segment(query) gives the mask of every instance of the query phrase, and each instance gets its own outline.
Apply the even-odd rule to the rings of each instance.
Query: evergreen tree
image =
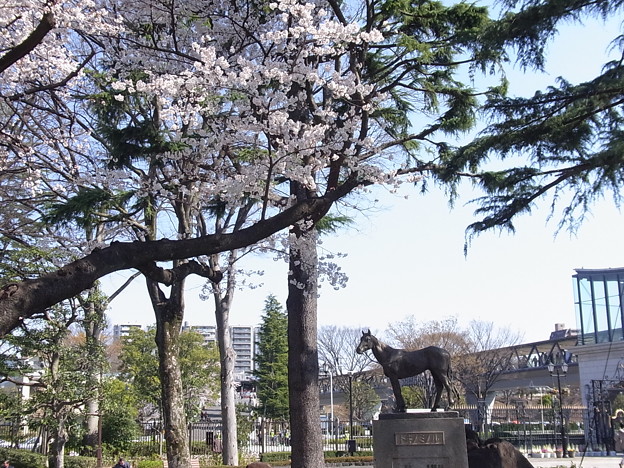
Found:
[[[610,193],[617,207],[621,202],[621,187],[624,182],[622,135],[624,84],[623,35],[613,39],[611,49],[616,58],[604,65],[600,74],[587,82],[573,83],[563,76],[545,90],[538,90],[530,97],[489,95],[483,111],[491,123],[474,141],[455,151],[442,172],[442,180],[458,182],[461,171],[472,171],[485,194],[475,202],[480,206],[475,213],[482,218],[469,226],[469,234],[476,234],[496,227],[514,232],[514,219],[517,215],[530,213],[540,199],[550,196],[553,215],[559,216],[559,229],[567,227],[572,233],[579,227],[595,201]],[[622,14],[623,0],[598,0],[589,2],[574,0],[508,1],[502,5],[508,7],[503,16],[490,30],[491,40],[502,45],[515,44],[519,64],[526,68],[544,69],[545,48],[561,23],[572,20],[580,22],[591,17],[611,18]],[[508,159],[521,156],[517,165],[498,170],[487,170],[476,174],[480,167],[493,157]],[[554,213],[557,204],[563,207],[560,212]]]
[[[282,307],[274,295],[269,295],[265,302],[263,320],[260,327],[258,349],[255,360],[256,364],[255,376],[258,380],[258,397],[261,403],[260,413],[264,416],[271,418],[287,419],[289,414],[288,389],[288,353],[287,330],[288,322],[287,315],[282,311]]]
[[[120,358],[122,365],[121,379],[131,384],[130,390],[134,392],[139,405],[145,410],[162,408],[162,399],[158,353],[155,339],[156,329],[145,331],[134,327],[124,339]],[[219,367],[216,347],[212,344],[205,345],[201,335],[193,331],[185,331],[180,334],[180,353],[179,357],[184,399],[184,408],[186,416],[190,419],[197,418],[201,405],[201,400],[204,395],[215,395],[218,383]]]
[[[353,380],[350,390],[352,394],[350,400],[353,404],[353,413],[355,420],[364,421],[371,419],[380,403],[380,398],[370,383],[360,380]]]
[[[102,441],[105,449],[109,449],[115,453],[122,453],[127,452],[131,445],[131,441],[137,437],[140,433],[138,403],[136,392],[131,389],[129,384],[120,380],[113,378],[109,378],[103,384],[102,419]]]

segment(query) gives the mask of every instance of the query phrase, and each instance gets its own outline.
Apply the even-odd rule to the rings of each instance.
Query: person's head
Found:
[[[9,460],[5,460],[3,463],[4,468],[5,467],[9,467],[10,466],[10,462]]]
[[[119,464],[123,464],[124,463],[124,459],[120,457],[118,461]]]

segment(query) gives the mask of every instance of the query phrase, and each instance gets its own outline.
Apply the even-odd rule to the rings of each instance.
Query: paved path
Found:
[[[611,457],[592,457],[581,458],[583,457],[565,458],[551,458],[545,459],[528,457],[528,459],[535,468],[552,467],[559,467],[592,468],[620,468],[620,463],[623,459],[623,456]]]

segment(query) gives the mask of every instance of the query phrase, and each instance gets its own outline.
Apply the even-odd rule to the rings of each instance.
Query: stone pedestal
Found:
[[[375,460],[375,468],[468,468],[467,450],[464,425],[464,421],[455,411],[437,412],[411,412],[403,413],[381,414],[378,420],[373,421],[373,437]]]

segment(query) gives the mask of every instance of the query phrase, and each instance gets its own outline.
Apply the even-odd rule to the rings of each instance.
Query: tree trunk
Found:
[[[98,448],[99,435],[100,401],[102,366],[102,362],[98,355],[102,347],[101,340],[101,336],[103,325],[105,322],[105,314],[106,306],[102,301],[92,300],[94,295],[97,298],[101,292],[98,285],[89,292],[88,301],[82,305],[85,310],[85,319],[83,324],[87,346],[87,352],[94,357],[89,361],[88,378],[90,382],[97,383],[94,387],[94,391],[90,399],[86,401],[85,433],[83,440],[84,447],[91,449],[91,456],[95,455]]]
[[[99,388],[97,388],[94,395],[86,403],[85,431],[83,442],[85,449],[92,451],[91,456],[95,456],[98,445],[98,429],[99,407]]]
[[[48,462],[51,468],[64,468],[64,454],[65,456],[64,448],[68,439],[68,435],[65,422],[66,422],[66,416],[62,415],[58,415],[58,423],[55,429],[55,433],[53,437],[53,443],[52,443]]]
[[[288,319],[288,342],[289,346],[288,365],[289,396],[292,455],[291,468],[324,468],[321,431],[319,421],[319,406],[317,330],[317,233],[314,227],[308,228],[302,227],[304,223],[300,223],[291,230],[289,293],[287,301]]]
[[[237,251],[230,251],[228,261],[228,265],[225,276],[227,280],[224,294],[220,282],[211,282],[215,305],[215,315],[217,327],[217,340],[219,348],[221,371],[220,377],[221,405],[223,447],[222,460],[225,465],[235,466],[239,463],[235,393],[234,373],[236,356],[233,348],[229,331],[229,315],[235,289],[235,278],[236,272],[234,265],[238,255]],[[213,255],[210,260],[212,270],[219,270],[219,255]]]
[[[233,466],[238,465],[237,424],[236,418],[235,395],[234,373],[235,363],[235,353],[232,346],[229,330],[229,302],[226,294],[226,299],[220,300],[215,293],[217,331],[221,365],[221,379],[220,383],[221,391],[221,405],[223,445],[223,464]]]
[[[183,290],[184,280],[176,281],[171,285],[171,293],[168,300],[160,289],[157,283],[147,279],[148,289],[156,317],[156,341],[159,357],[159,373],[161,381],[162,401],[162,415],[167,446],[167,459],[169,468],[188,468],[191,462],[190,457],[187,422],[184,407],[184,400],[179,359],[179,337],[183,320],[184,312]]]

